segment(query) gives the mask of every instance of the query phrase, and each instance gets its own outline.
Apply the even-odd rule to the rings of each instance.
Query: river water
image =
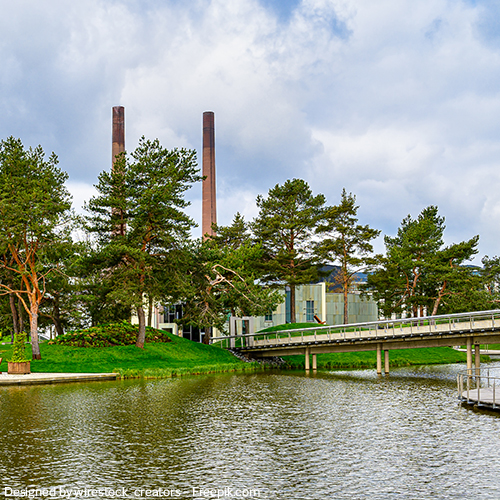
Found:
[[[315,375],[296,372],[203,376],[151,381],[131,381],[0,388],[0,497],[63,498],[70,494],[86,498],[114,498],[125,493],[128,498],[177,498],[191,500],[210,498],[250,498],[299,500],[362,499],[500,499],[500,413],[478,412],[457,404],[456,373],[464,366],[458,365],[394,369],[389,377],[378,377],[373,370],[350,372],[321,372]]]

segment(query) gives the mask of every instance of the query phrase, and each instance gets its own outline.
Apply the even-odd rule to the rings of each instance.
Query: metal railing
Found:
[[[486,330],[500,329],[500,310],[490,310],[473,312],[415,318],[392,319],[373,322],[329,326],[317,325],[310,328],[278,330],[271,332],[260,332],[242,335],[216,337],[212,339],[212,343],[219,342],[222,347],[229,348],[256,348],[313,343],[325,343],[347,341],[369,340],[395,338],[414,337],[430,335],[438,335]]]
[[[469,404],[486,407],[494,409],[500,409],[500,368],[484,369],[473,368],[457,374],[457,388],[459,401]]]

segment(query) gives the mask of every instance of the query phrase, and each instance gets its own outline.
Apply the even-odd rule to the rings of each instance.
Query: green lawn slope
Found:
[[[209,346],[191,341],[165,332],[161,332],[164,342],[147,342],[142,350],[133,345],[107,345],[103,347],[82,347],[44,342],[40,344],[42,359],[31,362],[31,372],[62,373],[97,373],[112,372],[119,373],[122,378],[159,378],[192,374],[217,373],[221,372],[262,370],[269,366],[258,363],[245,363],[223,349],[214,345]],[[447,347],[395,350],[390,351],[390,367],[431,364],[466,363],[466,354]],[[341,369],[371,369],[376,367],[376,352],[337,353],[319,354],[317,358],[318,369],[328,370]],[[110,341],[111,329],[103,325],[101,333],[97,330],[81,331],[68,336],[68,340],[101,343]],[[305,369],[305,360],[303,355],[285,356],[286,367],[290,369]],[[7,371],[7,361],[11,356],[12,345],[0,345],[0,357],[4,359],[0,365],[0,371]],[[487,362],[489,357],[481,355],[481,362]],[[31,352],[28,346],[26,355],[31,359]],[[151,340],[155,340],[155,332],[151,331]],[[133,337],[125,336],[130,343]]]
[[[193,374],[254,370],[261,369],[259,363],[245,363],[223,349],[194,342],[171,334],[167,334],[171,342],[161,343],[146,343],[144,349],[138,348],[134,345],[129,345],[102,347],[77,347],[65,345],[50,344],[46,342],[40,344],[42,359],[31,361],[31,372],[64,373],[95,373],[114,372],[118,373],[124,378],[140,377],[145,378],[157,378]],[[0,371],[7,371],[7,364],[6,360],[10,358],[11,345],[0,345],[0,357],[5,358],[0,365]],[[27,347],[27,356],[31,359],[31,350]]]

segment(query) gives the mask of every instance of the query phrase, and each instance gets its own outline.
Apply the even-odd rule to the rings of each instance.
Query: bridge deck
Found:
[[[441,324],[436,324],[401,326],[381,328],[370,327],[349,331],[327,331],[324,333],[319,333],[315,329],[313,334],[307,332],[301,335],[299,330],[293,337],[292,334],[285,337],[279,337],[279,332],[275,335],[262,336],[263,338],[254,337],[253,344],[248,346],[253,348],[266,347],[273,345],[289,345],[309,343],[319,343],[349,340],[385,340],[389,338],[403,338],[415,336],[434,335],[454,333],[461,333],[475,331],[490,331],[500,328],[500,321],[490,320],[481,320],[472,322],[453,322]]]
[[[247,352],[254,356],[282,356],[292,354],[305,353],[305,349],[311,349],[310,353],[358,351],[376,350],[378,344],[384,344],[384,350],[418,347],[451,346],[465,344],[467,337],[474,336],[474,342],[485,343],[500,343],[500,311],[481,313],[480,317],[475,313],[445,317],[391,321],[351,325],[339,325],[331,327],[313,327],[301,330],[288,330],[231,337],[229,340],[231,348]]]

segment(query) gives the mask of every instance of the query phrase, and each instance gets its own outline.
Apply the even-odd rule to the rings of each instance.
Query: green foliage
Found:
[[[377,263],[377,259],[372,256],[373,247],[370,241],[379,236],[380,231],[371,228],[367,225],[358,225],[356,198],[352,193],[348,193],[343,188],[340,204],[326,209],[322,220],[317,229],[317,233],[321,235],[322,239],[317,245],[317,252],[327,261],[340,264],[340,271],[337,276],[337,283],[344,296],[344,324],[349,323],[348,310],[348,294],[352,289],[357,272],[366,272]]]
[[[99,246],[95,258],[99,265],[95,270],[99,276],[93,283],[101,282],[106,290],[106,301],[127,308],[136,310],[140,325],[137,345],[142,348],[145,323],[144,303],[145,297],[153,301],[157,301],[167,296],[175,301],[176,282],[178,275],[184,273],[179,256],[179,248],[188,240],[190,231],[196,224],[184,211],[190,204],[183,196],[193,183],[202,179],[198,171],[195,152],[184,149],[167,150],[161,146],[158,140],[150,141],[142,137],[136,150],[129,155],[122,155],[116,162],[111,172],[101,172],[97,186],[98,196],[92,198],[86,207],[90,215],[86,219],[87,230],[96,235]]]
[[[17,295],[30,317],[30,332],[33,345],[33,357],[39,357],[38,340],[38,316],[39,308],[45,294],[48,276],[58,271],[57,266],[51,258],[50,253],[55,246],[70,239],[71,203],[70,195],[64,184],[69,176],[57,167],[58,160],[53,152],[47,160],[41,147],[25,149],[20,139],[10,138],[0,142],[0,266],[9,275],[0,281],[0,290],[4,293]]]
[[[484,287],[481,294],[482,308],[485,309],[496,309],[500,307],[500,257],[494,255],[491,259],[488,255],[482,258],[483,269],[481,271],[482,282]]]
[[[473,310],[475,302],[472,298],[481,287],[481,283],[473,269],[463,264],[477,253],[478,235],[467,241],[443,247],[444,217],[439,217],[437,206],[428,206],[414,220],[409,214],[402,222],[395,237],[385,236],[386,256],[380,259],[380,268],[368,275],[368,290],[379,305],[379,309],[385,317],[404,312],[414,317],[442,313]]]
[[[25,347],[26,339],[26,335],[24,332],[17,334],[16,333],[14,342],[10,359],[11,362],[25,362],[29,361],[26,354],[26,345]]]
[[[322,194],[314,196],[309,186],[304,180],[299,179],[288,180],[282,185],[277,185],[269,191],[267,198],[259,195],[256,202],[260,210],[258,215],[251,225],[256,241],[260,243],[264,252],[262,264],[264,282],[278,287],[289,286],[291,294],[291,323],[295,322],[296,318],[295,307],[295,286],[312,282],[319,276],[321,262],[314,250],[313,237],[318,224],[322,217],[325,198]]]
[[[264,253],[260,244],[251,243],[244,218],[237,213],[231,226],[226,227],[214,225],[215,235],[205,240],[200,240],[190,246],[186,255],[190,263],[184,267],[188,270],[183,277],[184,303],[184,315],[183,322],[202,327],[215,326],[223,332],[228,314],[235,316],[256,316],[264,314],[275,307],[282,300],[278,293],[262,285],[262,272],[260,264]]]
[[[60,336],[49,342],[49,344],[65,345],[76,347],[101,347],[130,345],[135,344],[138,333],[138,325],[133,325],[125,321],[121,321],[123,322],[101,325],[80,330],[71,331],[64,335]],[[146,327],[146,342],[170,342],[171,340],[166,332],[149,327]]]

